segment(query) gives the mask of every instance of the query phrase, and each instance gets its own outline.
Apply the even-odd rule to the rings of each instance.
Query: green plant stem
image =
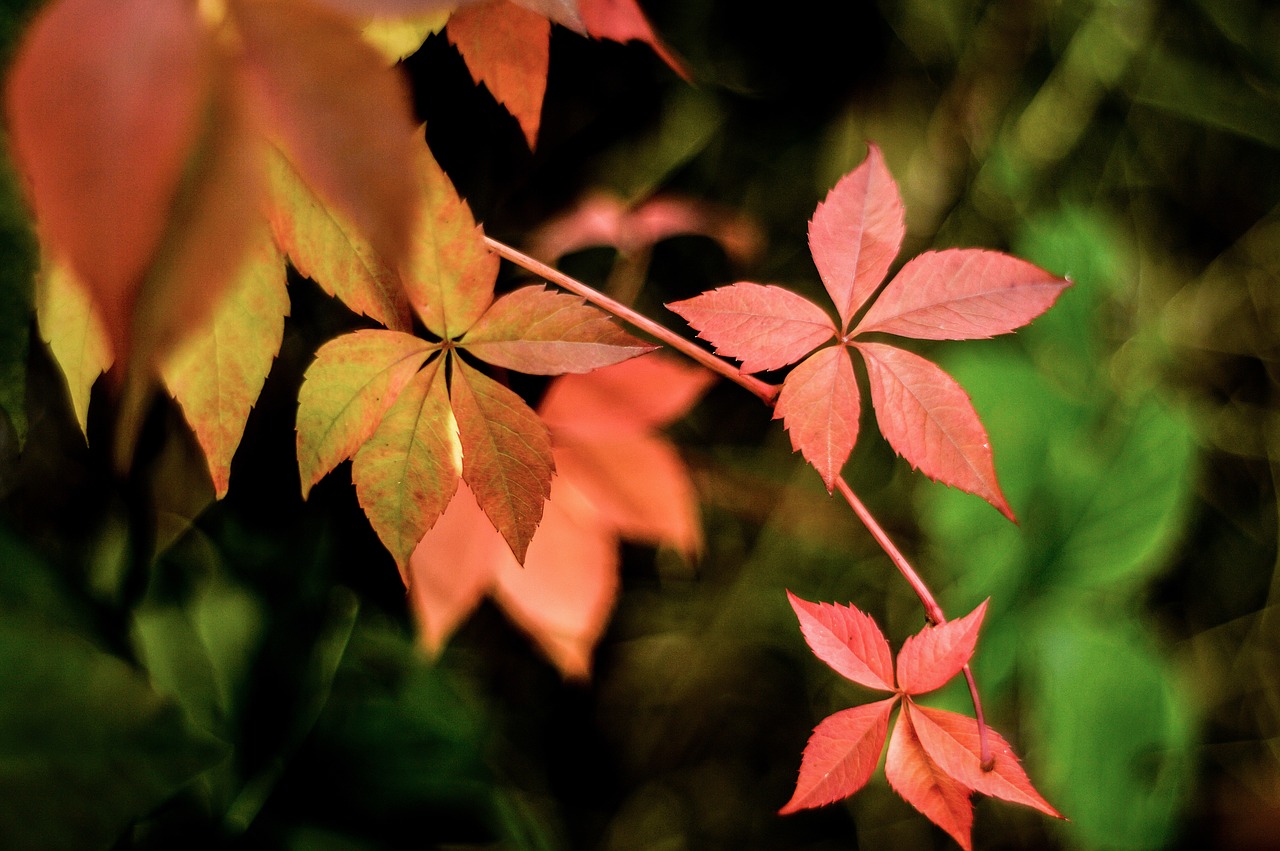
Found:
[[[581,297],[666,344],[707,368],[753,393],[772,409],[781,387],[744,374],[735,366],[628,306],[498,240],[485,236],[485,242],[495,253],[530,272]],[[946,622],[945,614],[929,588],[878,522],[841,476],[836,481],[838,489],[855,514],[894,564],[920,600],[931,623],[940,625]],[[963,670],[974,706],[980,741],[980,759],[984,771],[990,771],[994,765],[980,698],[970,666],[966,664]]]

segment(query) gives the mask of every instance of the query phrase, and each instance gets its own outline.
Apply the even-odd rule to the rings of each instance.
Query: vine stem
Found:
[[[735,383],[757,396],[768,408],[774,406],[781,387],[743,373],[731,363],[705,350],[693,342],[624,304],[532,257],[498,240],[485,236],[485,244],[498,255],[534,274],[584,299],[664,343],[717,374]],[[946,622],[945,614],[927,585],[843,477],[836,477],[837,488],[855,514],[894,564],[920,600],[931,624],[940,625]],[[980,761],[984,771],[990,771],[994,765],[980,697],[970,666],[966,664],[963,670],[974,706],[980,741]]]

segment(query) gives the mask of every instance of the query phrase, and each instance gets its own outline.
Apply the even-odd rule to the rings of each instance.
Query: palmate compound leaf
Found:
[[[538,133],[550,59],[550,23],[546,17],[504,0],[487,0],[457,10],[449,19],[445,32],[465,61],[474,81],[485,85],[493,96],[518,121],[531,151],[535,146]]]
[[[877,146],[869,145],[868,156],[862,164],[839,181],[817,207],[809,226],[809,242],[814,261],[824,285],[836,306],[843,330],[884,279],[901,246],[905,233],[904,211],[897,187]]]
[[[509,545],[517,560],[523,563],[549,494],[554,465],[548,428],[517,394],[483,374],[458,357],[453,357],[450,396],[463,451],[462,474],[484,512]]]
[[[450,504],[462,470],[462,449],[447,390],[443,357],[437,357],[416,373],[396,398],[369,439],[355,452],[351,475],[361,507],[403,573],[416,546]]]
[[[91,294],[116,357],[126,362],[132,345],[134,307],[148,266],[168,226],[169,212],[190,153],[200,131],[202,109],[211,84],[210,45],[194,4],[159,0],[61,0],[46,7],[28,30],[9,72],[5,93],[7,122],[19,170],[24,175],[46,252],[68,266]]]
[[[313,485],[337,465],[357,451],[376,430],[384,415],[425,361],[432,348],[431,344],[414,336],[395,331],[363,330],[336,338],[320,348],[300,387],[297,426],[297,452],[302,492],[305,499]]]
[[[712,290],[693,298],[668,304],[668,308],[680,315],[698,332],[698,336],[711,342],[719,354],[742,361],[741,370],[746,373],[779,369],[802,358],[816,347],[836,336],[837,330],[827,313],[804,297],[780,287],[742,282]]]
[[[856,343],[867,365],[873,405],[881,432],[896,452],[930,478],[982,497],[1011,520],[1016,520],[998,485],[989,440],[965,391],[941,369],[922,357],[892,346],[873,343]]]
[[[918,633],[906,639],[897,657],[897,674],[899,686],[905,694],[923,694],[940,688],[961,672],[972,656],[986,609],[986,601],[967,616],[941,624],[927,626]]]
[[[793,445],[819,473],[830,492],[856,441],[859,425],[860,397],[850,357],[843,346],[830,346],[815,353],[792,370],[785,379],[774,410],[774,419],[783,419]]]
[[[904,705],[889,741],[885,771],[888,782],[907,802],[953,837],[965,851],[972,851],[971,832],[973,816],[970,789],[941,769],[926,752],[914,728],[912,706],[908,699]]]
[[[584,373],[653,351],[656,347],[639,340],[623,330],[606,314],[576,296],[535,285],[518,289],[497,299],[459,341],[458,345],[486,362],[529,374],[554,375],[569,373]]]
[[[974,249],[953,249],[935,252],[926,252],[910,260],[878,296],[853,333],[882,332],[922,339],[947,340],[984,338],[1007,333],[1028,323],[1049,308],[1070,283],[1025,261],[1001,253]]]
[[[925,750],[936,764],[952,777],[977,792],[1034,808],[1050,816],[1064,818],[1032,786],[1010,745],[1001,735],[988,726],[986,733],[994,764],[991,771],[984,771],[981,766],[981,745],[976,719],[955,713],[911,704],[910,709],[916,734]]]
[[[265,232],[247,257],[231,286],[214,309],[211,321],[162,362],[161,372],[168,389],[180,406],[205,454],[217,497],[222,498],[228,490],[232,458],[241,440],[247,419],[279,350],[283,338],[284,320],[289,311],[284,260]]]
[[[779,810],[779,814],[788,814],[806,808],[821,806],[852,795],[864,786],[873,774],[886,740],[890,713],[899,699],[895,697],[837,712],[822,720],[815,729],[804,750],[795,791],[791,799]]]
[[[800,599],[788,591],[788,599],[797,616],[806,641],[817,657],[850,680],[866,687],[888,691],[894,690],[894,677],[892,657],[887,641],[873,618],[851,605],[813,603]]]

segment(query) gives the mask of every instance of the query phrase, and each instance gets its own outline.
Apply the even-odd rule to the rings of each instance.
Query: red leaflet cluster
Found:
[[[742,282],[669,305],[715,346],[717,353],[741,360],[743,373],[779,369],[798,362],[785,379],[774,410],[789,430],[793,446],[816,468],[831,491],[857,439],[862,404],[849,350],[857,350],[866,364],[874,410],[882,433],[896,452],[931,478],[983,497],[1012,520],[1013,515],[998,485],[988,438],[965,391],[934,363],[900,348],[864,339],[873,332],[933,340],[975,339],[1007,333],[1027,323],[1051,306],[1068,282],[1019,259],[985,250],[957,249],[928,252],[910,260],[867,308],[897,255],[904,236],[903,206],[896,186],[874,144],[863,164],[839,181],[816,210],[809,226],[810,248],[824,286],[835,305],[839,322],[806,298],[779,287]]]
[[[1009,744],[990,727],[986,732],[994,762],[989,771],[982,769],[980,736],[976,720],[956,713],[920,706],[912,698],[938,689],[960,673],[973,653],[987,603],[962,618],[926,628],[904,642],[895,667],[887,641],[873,619],[853,606],[807,602],[787,592],[805,638],[815,655],[849,680],[872,689],[895,693],[887,699],[837,712],[819,723],[804,750],[795,793],[780,812],[784,814],[829,803],[853,794],[870,780],[887,738],[886,780],[905,800],[949,834],[966,850],[971,848],[972,796],[973,791],[1031,807],[1053,817],[1063,817],[1035,791]],[[902,708],[891,737],[888,730],[891,711],[901,698]]]

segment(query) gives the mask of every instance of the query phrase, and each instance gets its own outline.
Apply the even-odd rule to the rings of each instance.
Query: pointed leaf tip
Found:
[[[885,771],[889,785],[911,805],[954,838],[965,851],[972,851],[971,835],[973,816],[970,790],[962,783],[945,772],[925,751],[913,724],[915,705],[906,699],[889,742]]]
[[[801,363],[786,376],[775,406],[774,419],[782,418],[794,447],[819,473],[830,493],[856,442],[859,426],[861,400],[851,360],[843,346],[831,346],[820,350]]]
[[[962,784],[980,793],[1030,807],[1055,818],[1065,818],[1035,790],[1008,742],[992,728],[987,727],[988,744],[995,761],[992,771],[983,770],[980,763],[981,741],[976,719],[952,712],[913,705],[911,710],[918,738],[927,753],[942,770]]]
[[[843,329],[883,281],[899,250],[905,234],[904,210],[897,187],[877,146],[869,144],[867,157],[861,165],[840,180],[817,207],[809,226],[809,242],[814,261],[824,285],[837,308]]]
[[[897,672],[899,686],[906,694],[923,694],[941,687],[959,673],[972,657],[987,605],[986,600],[967,616],[935,626],[927,626],[915,635],[906,639],[898,655]]]
[[[799,621],[805,640],[816,656],[848,679],[870,688],[888,691],[894,690],[892,658],[888,643],[873,618],[851,605],[808,602],[787,591],[788,599]]]
[[[930,478],[982,497],[1012,521],[1016,519],[1001,490],[997,478],[989,439],[967,394],[961,386],[938,366],[919,356],[893,346],[875,343],[856,343],[867,365],[873,405],[881,432],[897,453]]]
[[[898,699],[896,695],[885,700],[840,711],[824,719],[815,729],[804,749],[795,791],[789,801],[778,812],[783,815],[830,803],[852,795],[864,786],[873,774],[886,739],[890,714]]]

